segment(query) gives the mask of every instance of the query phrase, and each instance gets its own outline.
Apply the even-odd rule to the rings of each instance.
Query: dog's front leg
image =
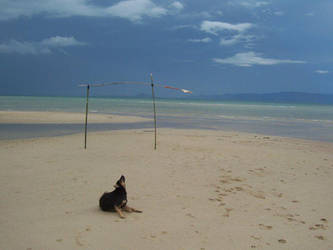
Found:
[[[126,205],[123,209],[128,212],[131,212],[142,213],[142,211],[132,208]]]
[[[116,206],[114,206],[115,211],[119,214],[120,218],[125,218],[125,217],[122,212],[120,208]]]

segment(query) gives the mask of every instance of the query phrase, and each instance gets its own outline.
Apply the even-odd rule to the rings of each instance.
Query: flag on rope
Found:
[[[160,86],[166,88],[170,89],[182,91],[183,93],[187,93],[191,94],[192,92],[190,90],[182,89],[174,87],[163,85]]]
[[[147,85],[151,85],[151,83],[143,82],[112,82],[112,83],[88,84],[82,84],[78,86],[83,87],[85,87],[89,85],[89,86],[94,87],[101,87],[110,85],[127,84],[136,84]],[[192,94],[192,91],[184,89],[174,87],[161,84],[154,84],[154,86],[170,89],[175,90],[177,90],[187,94]]]

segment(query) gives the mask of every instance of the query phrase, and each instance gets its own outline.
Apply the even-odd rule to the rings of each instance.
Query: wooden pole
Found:
[[[87,130],[88,114],[88,106],[89,94],[90,86],[88,83],[87,87],[86,96],[86,108],[85,123],[85,136],[84,147],[86,150],[87,142]]]
[[[152,93],[153,104],[154,118],[154,150],[156,150],[157,142],[157,133],[156,118],[156,114],[155,99],[154,86],[152,72],[150,76],[151,77],[151,81]]]

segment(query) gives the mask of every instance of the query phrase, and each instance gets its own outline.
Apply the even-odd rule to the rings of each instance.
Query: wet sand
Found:
[[[48,112],[26,111],[0,111],[0,123],[5,124],[73,124],[77,123],[82,124],[85,122],[85,113],[61,112]],[[104,114],[92,113],[90,112],[88,116],[89,123],[125,123],[144,122],[151,121],[151,119],[134,116],[125,116],[110,114]]]
[[[324,121],[273,119],[246,119],[233,117],[209,116],[210,117],[192,116],[166,115],[162,113],[157,115],[157,127],[162,128],[185,129],[196,129],[232,131],[236,131],[248,133],[295,138],[333,143],[333,124],[329,121]],[[84,129],[85,113],[55,112],[0,111],[0,140],[5,139],[17,139],[69,135],[69,134],[82,133]],[[145,129],[153,127],[153,116],[129,116],[125,114],[113,114],[89,113],[88,120],[88,131],[92,132],[125,129]]]
[[[0,111],[0,140],[21,139],[45,137],[61,136],[81,133],[84,133],[85,117],[85,113],[61,112],[55,112],[9,111]],[[128,116],[109,114],[104,114],[90,113],[88,116],[88,132],[114,130],[146,128],[150,128],[154,125],[152,119],[140,117]]]

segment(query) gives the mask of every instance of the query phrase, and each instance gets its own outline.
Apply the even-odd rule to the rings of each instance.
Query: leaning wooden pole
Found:
[[[156,113],[155,98],[154,87],[153,78],[152,74],[150,75],[151,79],[152,95],[153,104],[154,118],[154,148],[156,151],[157,143],[157,132],[156,117]]]
[[[86,93],[86,108],[85,123],[85,134],[84,147],[86,150],[87,142],[87,130],[88,114],[88,108],[89,94],[90,86],[88,83]]]

